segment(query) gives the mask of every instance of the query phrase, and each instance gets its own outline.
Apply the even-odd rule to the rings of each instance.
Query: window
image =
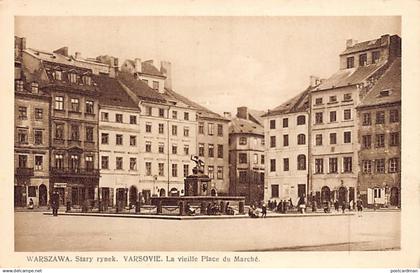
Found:
[[[27,107],[19,106],[18,110],[19,112],[19,119],[24,120],[28,119],[27,118]]]
[[[367,65],[367,55],[365,52],[364,54],[360,54],[359,57],[359,66],[363,66]]]
[[[184,120],[189,120],[189,113],[188,112],[184,112]]]
[[[148,106],[146,106],[145,108],[146,112],[145,110],[147,116],[152,116],[152,107]]]
[[[55,157],[55,167],[58,169],[62,169],[64,166],[63,155],[61,154],[56,154]]]
[[[370,149],[371,147],[371,135],[365,135],[363,136],[362,137],[362,148],[365,149]]]
[[[189,128],[188,127],[184,127],[183,131],[184,133],[184,137],[189,137]]]
[[[26,168],[27,166],[27,155],[19,155],[18,160],[19,160],[18,164],[19,168]]]
[[[247,154],[245,153],[239,153],[239,163],[242,164],[246,164],[247,162]]]
[[[239,181],[240,183],[244,183],[248,182],[247,175],[247,171],[239,171]]]
[[[104,169],[109,169],[109,157],[107,156],[101,156],[101,168]]]
[[[77,98],[71,98],[71,111],[75,112],[79,112],[79,99]]]
[[[223,148],[224,148],[222,144],[218,144],[217,147],[217,156],[218,158],[222,158],[224,157],[224,153]]]
[[[399,161],[398,158],[390,158],[388,162],[388,172],[390,173],[394,173],[398,172],[399,168],[398,169],[399,165]]]
[[[271,197],[274,198],[278,198],[279,196],[279,185],[271,185]]]
[[[306,144],[306,138],[305,134],[298,134],[297,139],[297,141],[298,145],[302,145]]]
[[[77,125],[71,125],[71,140],[74,140],[78,141],[79,139],[79,126]]]
[[[136,146],[136,136],[130,135],[130,141],[129,139],[130,146]]]
[[[302,154],[300,155],[298,155],[297,160],[298,164],[297,169],[300,170],[306,170],[306,156]]]
[[[86,113],[91,114],[95,113],[94,112],[94,102],[90,100],[87,100],[86,103]]]
[[[172,125],[172,135],[176,136],[177,134],[177,126],[176,125]]]
[[[271,172],[275,172],[276,170],[276,159],[270,159],[270,170]]]
[[[35,108],[35,119],[37,120],[41,120],[43,117],[43,109],[39,108]]]
[[[148,85],[148,80],[146,79],[142,79],[143,82],[147,85]]]
[[[223,136],[223,125],[222,124],[218,124],[217,127],[218,134],[216,135],[220,136]]]
[[[208,144],[208,156],[210,157],[214,157],[214,144]]]
[[[152,85],[153,83],[153,89],[155,90],[159,90],[159,82],[157,81],[153,81]]]
[[[177,164],[172,164],[172,177],[177,177],[178,175],[177,168]]]
[[[34,82],[32,83],[31,84],[31,92],[37,94],[39,89],[38,83]]]
[[[184,145],[184,155],[189,155],[189,145]]]
[[[58,80],[62,80],[62,71],[58,70],[56,72],[55,70],[54,77],[57,81]]]
[[[344,169],[343,172],[348,173],[352,172],[352,157],[344,157],[343,160],[343,165]]]
[[[351,109],[345,109],[344,112],[344,120],[350,120],[351,118]]]
[[[116,169],[118,170],[122,170],[123,168],[123,158],[121,157],[116,157]]]
[[[204,123],[203,122],[199,122],[198,126],[198,130],[199,134],[204,134]]]
[[[270,129],[275,129],[276,127],[276,121],[274,120],[270,120]]]
[[[151,133],[152,131],[152,124],[148,122],[147,122],[145,126],[145,130],[147,133]]]
[[[204,144],[203,143],[199,143],[198,148],[198,152],[199,156],[204,156]]]
[[[86,127],[85,129],[86,137],[85,135],[86,139],[86,142],[93,142],[93,136],[94,132],[93,132],[94,130],[93,129],[95,128],[91,127]]]
[[[287,128],[288,126],[288,118],[283,118],[283,128]]]
[[[271,148],[276,147],[276,136],[270,136],[270,146]]]
[[[385,122],[385,112],[383,111],[379,111],[377,112],[376,113],[376,124],[384,124]]]
[[[372,54],[372,63],[377,63],[379,61],[380,57],[380,51],[373,51]]]
[[[315,139],[316,146],[321,146],[322,144],[322,134],[316,134]]]
[[[137,124],[137,116],[133,115],[130,115],[130,124]]]
[[[385,147],[385,135],[383,134],[376,134],[375,137],[375,146],[376,148],[380,148]]]
[[[390,140],[389,145],[392,146],[398,146],[400,144],[399,137],[400,139],[399,134],[399,132],[392,132],[394,133],[390,133]]]
[[[189,174],[189,165],[188,164],[184,164],[183,168],[184,176],[185,177],[187,177]]]
[[[177,144],[172,144],[172,154],[177,154]]]
[[[160,123],[158,125],[158,130],[159,134],[164,134],[164,124]]]
[[[336,122],[336,111],[331,111],[330,114],[330,122]]]
[[[85,85],[91,85],[91,77],[87,75],[83,75],[85,76],[82,76],[82,80]]]
[[[315,101],[315,105],[319,105],[323,104],[323,100],[321,96],[320,98],[316,98]]]
[[[239,140],[239,144],[242,145],[246,145],[247,143],[247,138],[245,137],[240,137]]]
[[[158,114],[159,112],[159,117],[164,117],[164,111],[165,113],[164,109],[160,108],[159,107],[159,111]]]
[[[137,170],[137,158],[130,158],[130,170]]]
[[[72,171],[77,171],[79,168],[80,163],[79,156],[77,155],[70,155],[70,169],[74,170]]]
[[[164,176],[164,163],[158,163],[158,175],[160,176]]]
[[[378,173],[384,173],[385,171],[385,159],[376,159],[375,162],[375,172]]]
[[[109,113],[107,112],[101,112],[101,120],[104,121],[109,121]]]
[[[289,146],[289,136],[287,135],[283,135],[283,145],[284,147]]]
[[[43,156],[37,155],[35,157],[35,164],[34,169],[39,171],[40,170],[44,169],[43,168]]]
[[[351,101],[352,99],[352,94],[350,93],[345,93],[343,96],[343,101],[348,102],[346,101]]]
[[[297,125],[304,125],[306,122],[306,117],[303,115],[301,115],[297,117]]]
[[[316,113],[315,114],[315,124],[322,124],[323,122],[323,114],[322,112],[318,112]]]
[[[374,191],[374,198],[381,198],[381,189],[379,188],[374,188],[373,191],[374,189],[373,193]]]
[[[76,83],[77,81],[77,75],[74,73],[70,73],[69,75],[69,79],[71,83]]]
[[[107,133],[102,133],[101,136],[101,144],[109,144],[109,134]]]
[[[35,130],[34,133],[34,144],[39,145],[43,143],[43,132],[40,130]]]
[[[283,171],[289,171],[289,158],[283,158]]]
[[[177,119],[177,111],[173,110],[175,111],[172,111],[172,117],[173,119]]]
[[[116,145],[123,145],[123,135],[119,134],[117,134],[116,137]]]
[[[379,97],[388,97],[390,94],[391,89],[390,91],[390,89],[386,89],[381,91],[380,90]]]
[[[355,67],[354,66],[354,58],[353,56],[351,57],[347,57],[347,69]]]
[[[366,126],[371,125],[371,114],[369,113],[363,113],[363,126]]]
[[[223,179],[223,166],[218,166],[217,169],[217,179]]]
[[[87,170],[93,170],[94,167],[93,162],[93,156],[89,155],[85,157],[85,165]]]
[[[323,173],[323,159],[315,159],[315,172],[316,174],[320,174]]]
[[[16,91],[21,92],[23,92],[23,81],[21,80],[17,80],[16,83]]]
[[[214,135],[214,124],[212,123],[208,123],[208,135]]]
[[[208,174],[209,178],[214,179],[214,166],[210,165],[208,167]]]
[[[145,162],[145,171],[146,169],[145,175],[147,176],[151,176],[152,174],[152,163],[150,162]]]
[[[330,96],[329,99],[329,103],[336,103],[337,101],[337,96],[333,95],[335,96]]]
[[[330,144],[337,144],[337,134],[335,133],[330,133]]]
[[[351,132],[344,132],[344,143],[351,143]]]
[[[254,158],[253,162],[254,164],[258,164],[258,154],[254,154],[254,156],[253,154]]]
[[[55,127],[55,139],[62,140],[64,137],[64,124],[56,124]]]
[[[338,159],[336,158],[329,158],[329,173],[337,173],[338,171]]]
[[[264,155],[261,155],[261,164],[264,165],[265,163],[265,159]]]
[[[394,110],[390,110],[390,115],[389,119],[390,123],[400,122],[399,121],[399,111],[395,109]]]
[[[362,163],[362,169],[363,173],[368,174],[370,174],[372,171],[372,161],[370,160],[363,160]]]
[[[152,149],[152,145],[151,141],[146,141],[145,144],[145,152],[150,153]]]
[[[121,114],[115,114],[115,122],[119,123],[123,123],[123,115]]]
[[[164,143],[160,142],[158,145],[158,152],[161,154],[165,153],[164,152]]]

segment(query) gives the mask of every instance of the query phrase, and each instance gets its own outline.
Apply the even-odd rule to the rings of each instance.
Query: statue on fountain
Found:
[[[204,174],[204,161],[197,156],[191,156],[191,160],[197,164],[193,169],[193,174],[186,177],[184,184],[185,192],[185,196],[209,196],[210,194],[209,188],[210,190],[209,184],[211,180],[208,175]]]

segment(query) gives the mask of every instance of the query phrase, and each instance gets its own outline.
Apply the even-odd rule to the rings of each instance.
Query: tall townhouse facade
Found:
[[[308,149],[309,133],[308,129],[309,107],[309,95],[310,87],[308,89],[281,105],[267,112],[264,116],[264,127],[266,159],[265,170],[266,170],[265,181],[265,192],[264,196],[266,201],[271,200],[287,200],[292,199],[294,204],[297,198],[308,194]]]
[[[319,197],[318,202],[332,201],[337,200],[341,203],[355,201],[357,196],[357,189],[359,177],[359,164],[358,153],[359,149],[358,134],[358,117],[356,113],[356,108],[369,86],[373,86],[389,65],[398,55],[400,51],[400,37],[385,35],[378,39],[355,44],[352,40],[347,41],[347,48],[340,56],[340,70],[327,79],[322,81],[320,85],[310,92],[310,144],[309,148],[310,154],[310,189]]]
[[[230,173],[230,195],[244,196],[246,204],[260,203],[264,198],[264,172],[265,158],[264,149],[265,145],[263,124],[262,117],[263,113],[251,110],[246,107],[238,107],[236,117],[231,120],[229,131],[229,151]]]
[[[33,73],[29,73],[23,65],[22,53],[25,48],[25,38],[15,37],[15,113],[15,123],[14,160],[15,168],[14,191],[14,206],[26,206],[31,199],[35,206],[45,206],[48,204],[49,186],[49,151],[50,131],[49,127],[50,99],[49,94],[44,91],[46,75],[42,75],[41,71],[37,71]]]
[[[86,201],[92,202],[97,199],[99,181],[98,158],[98,94],[96,86],[92,79],[92,70],[76,66],[73,58],[67,54],[67,49],[63,48],[52,53],[31,49],[23,50],[23,63],[30,73],[34,73],[38,71],[49,81],[44,88],[51,98],[50,121],[50,183],[49,192],[55,190],[59,192],[61,205],[69,202],[74,206],[82,205]]]
[[[357,109],[359,134],[358,132],[358,138],[361,145],[359,153],[359,157],[360,171],[358,193],[364,205],[370,207],[374,205],[391,206],[400,206],[401,202],[401,112],[401,58],[396,58],[389,68],[362,100]]]

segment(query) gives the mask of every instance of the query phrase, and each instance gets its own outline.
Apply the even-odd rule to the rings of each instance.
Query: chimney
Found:
[[[65,46],[65,47],[60,48],[52,52],[54,53],[62,55],[68,57],[68,47]]]
[[[172,83],[171,66],[171,62],[167,61],[161,61],[161,64],[160,71],[166,78],[164,82],[164,87],[167,89],[172,90]]]
[[[311,75],[310,78],[310,87],[314,87],[320,84],[320,78],[317,76]]]
[[[346,42],[346,48],[352,47],[356,44],[357,44],[358,41],[353,39],[347,39]]]
[[[135,58],[135,63],[134,72],[137,73],[142,73],[142,63],[140,58]]]
[[[241,106],[243,107],[238,107],[237,110],[237,115],[235,115],[239,118],[246,119],[248,119],[248,108],[245,106]]]
[[[223,112],[223,116],[226,118],[231,119],[232,117],[231,112]]]
[[[81,52],[75,52],[75,59],[81,59],[82,57],[82,56]]]

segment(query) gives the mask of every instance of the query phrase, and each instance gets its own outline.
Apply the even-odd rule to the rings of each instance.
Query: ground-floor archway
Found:
[[[331,200],[331,191],[329,187],[328,186],[324,186],[323,188],[322,186],[321,193],[321,201],[322,203],[326,202],[330,202]]]
[[[165,197],[166,196],[166,192],[165,189],[161,188],[163,189],[160,189],[159,194],[160,197]]]
[[[123,188],[117,188],[116,191],[116,202],[117,206],[119,205],[124,207],[127,206],[127,189]]]
[[[347,189],[344,187],[340,187],[338,193],[338,201],[341,206],[342,204],[347,202]]]
[[[390,205],[393,206],[399,206],[399,189],[396,187],[392,187],[390,193]]]
[[[134,206],[135,205],[137,201],[137,197],[138,191],[136,187],[135,186],[131,186],[129,190],[129,204],[130,206]]]
[[[211,192],[211,196],[217,196],[217,191],[214,189],[212,189]]]
[[[43,184],[42,183],[39,187],[39,206],[46,206],[48,201],[47,200],[48,193],[47,192],[47,187]]]
[[[178,189],[174,188],[172,188],[169,193],[170,196],[179,196],[180,194]]]

